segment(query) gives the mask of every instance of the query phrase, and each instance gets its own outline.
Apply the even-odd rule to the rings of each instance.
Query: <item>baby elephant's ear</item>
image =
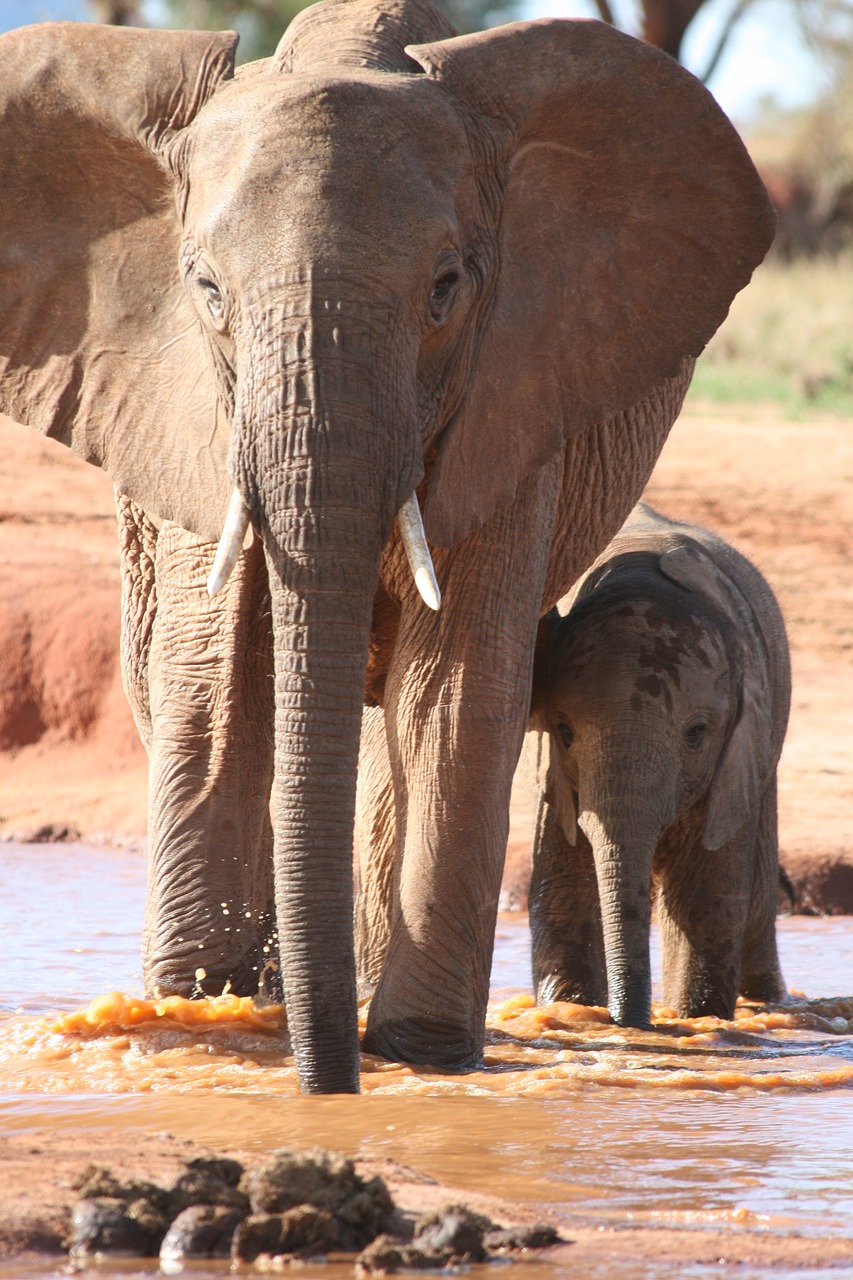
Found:
[[[205,536],[219,536],[219,505],[228,502],[224,460],[228,441],[199,324],[179,279],[180,226],[165,152],[223,80],[232,76],[236,35],[136,30],[79,23],[43,23],[0,36],[0,410],[64,442],[86,460],[107,469],[120,489],[153,515],[172,519]]]
[[[773,754],[773,705],[767,654],[759,625],[746,599],[735,584],[709,556],[695,547],[679,546],[663,554],[660,559],[661,570],[673,581],[695,593],[729,621],[738,638],[737,652],[740,656],[742,689],[740,713],[722,753],[710,790],[704,837],[705,847],[713,851],[726,845],[748,821],[757,819],[761,800],[775,765]]]
[[[458,411],[441,438],[425,514],[428,535],[443,547],[456,542],[514,497],[522,480],[562,448],[567,438],[625,413],[613,430],[643,433],[644,417],[675,419],[695,358],[721,323],[736,292],[744,286],[772,240],[776,216],[740,138],[703,85],[667,55],[600,22],[543,18],[407,49],[458,104],[480,153],[482,204],[496,224],[496,250],[489,263],[491,294],[477,339],[471,374]]]

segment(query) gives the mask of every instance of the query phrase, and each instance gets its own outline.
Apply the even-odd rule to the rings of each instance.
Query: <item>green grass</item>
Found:
[[[787,416],[795,420],[821,412],[853,418],[853,252],[835,260],[823,259],[785,264],[773,260],[761,265],[749,286],[735,298],[729,316],[699,359],[689,398],[716,403],[773,403]]]

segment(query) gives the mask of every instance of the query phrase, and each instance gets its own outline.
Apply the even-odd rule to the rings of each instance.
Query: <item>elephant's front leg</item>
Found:
[[[606,1004],[608,995],[601,909],[592,847],[583,832],[577,827],[574,845],[570,845],[559,820],[557,809],[546,785],[540,785],[532,853],[529,895],[529,915],[532,949],[532,972],[534,989],[539,1005],[558,1000],[598,1006]],[[529,733],[527,747],[532,755],[537,746],[538,734]]]
[[[116,489],[115,494],[120,553],[121,595],[121,668],[123,687],[142,741],[147,751],[151,742],[151,721],[148,670],[150,645],[157,612],[155,567],[158,530],[142,509]]]
[[[741,830],[722,848],[709,853],[703,846],[700,832],[694,831],[693,838],[676,843],[671,832],[667,838],[676,848],[665,862],[658,902],[663,958],[663,1001],[681,1016],[732,1019],[738,993],[745,936],[753,883],[757,817]]]
[[[776,934],[776,919],[779,884],[777,786],[775,777],[762,798],[755,849],[755,869],[743,949],[739,990],[747,998],[763,1001],[784,1001],[788,996],[779,961]]]
[[[370,1009],[364,1048],[386,1057],[462,1071],[482,1062],[485,1017],[499,892],[507,839],[510,790],[528,716],[534,650],[560,469],[555,463],[526,481],[517,502],[437,562],[444,600],[439,614],[431,614],[416,601],[406,597],[385,694],[386,726],[396,795],[399,888],[384,967]]]
[[[228,588],[211,600],[205,586],[215,549],[175,526],[163,525],[156,551],[157,610],[148,663],[151,736],[149,747],[149,872],[142,959],[147,990],[161,994],[219,994],[227,984],[238,994],[254,994],[265,971],[274,970],[274,920],[269,799],[272,771],[272,686],[267,576],[259,544],[244,552]],[[263,984],[274,993],[277,980]]]

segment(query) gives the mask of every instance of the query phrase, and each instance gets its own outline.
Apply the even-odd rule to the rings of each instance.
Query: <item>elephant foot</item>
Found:
[[[457,1074],[479,1069],[483,1064],[483,1036],[475,1039],[468,1028],[463,1029],[444,1020],[408,1017],[377,1019],[370,1018],[362,1044],[363,1051],[392,1061],[422,1066],[428,1066],[449,1074]]]
[[[585,985],[563,977],[557,973],[551,973],[537,982],[536,993],[537,1004],[541,1006],[553,1002],[566,1002],[589,1006],[600,1006],[606,1003],[606,987],[602,988],[600,984],[591,983]]]
[[[725,1021],[730,1021],[734,1020],[735,1005],[736,1001],[723,996],[710,996],[702,999],[675,1006],[678,1016],[691,1019],[711,1017]]]
[[[191,973],[185,967],[157,963],[145,969],[145,990],[159,1000],[168,996],[180,996],[187,999],[199,999],[227,994],[256,997],[260,991],[266,999],[280,999],[280,979],[272,967],[261,965],[256,953],[225,967],[221,962],[205,964],[201,957]]]
[[[753,974],[742,980],[740,993],[744,998],[760,1002],[775,1003],[785,1003],[789,998],[787,989],[779,973],[771,970],[760,974]]]

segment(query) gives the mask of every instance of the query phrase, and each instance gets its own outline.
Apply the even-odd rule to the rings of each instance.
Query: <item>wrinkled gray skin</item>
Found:
[[[681,403],[695,358],[769,246],[775,219],[739,138],[702,86],[667,57],[599,23],[541,21],[458,38],[426,0],[329,0],[300,14],[273,57],[233,72],[234,35],[45,24],[0,37],[0,409],[60,439],[113,476],[120,500],[126,684],[150,758],[149,881],[143,968],[151,992],[253,991],[279,936],[284,992],[304,1089],[355,1091],[359,1064],[351,866],[362,705],[371,705],[358,807],[365,847],[359,952],[363,974],[377,982],[365,1043],[376,1054],[460,1070],[479,1062],[511,779],[525,729],[537,622],[608,542],[638,497]],[[394,516],[417,487],[445,603],[429,612],[412,585]],[[255,535],[226,588],[211,601],[204,588],[233,484],[248,507]]]
[[[656,889],[663,948],[663,1002],[683,1016],[732,1018],[737,995],[777,1001],[786,994],[776,952],[775,919],[779,883],[776,769],[787,725],[790,700],[790,665],[784,625],[774,595],[756,568],[723,541],[705,530],[669,521],[642,503],[575,589],[542,622],[534,683],[531,748],[539,756],[540,797],[530,890],[534,980],[538,1001],[565,999],[608,1006],[614,1022],[626,1026],[647,1027],[652,1009],[649,949],[650,891]]]

